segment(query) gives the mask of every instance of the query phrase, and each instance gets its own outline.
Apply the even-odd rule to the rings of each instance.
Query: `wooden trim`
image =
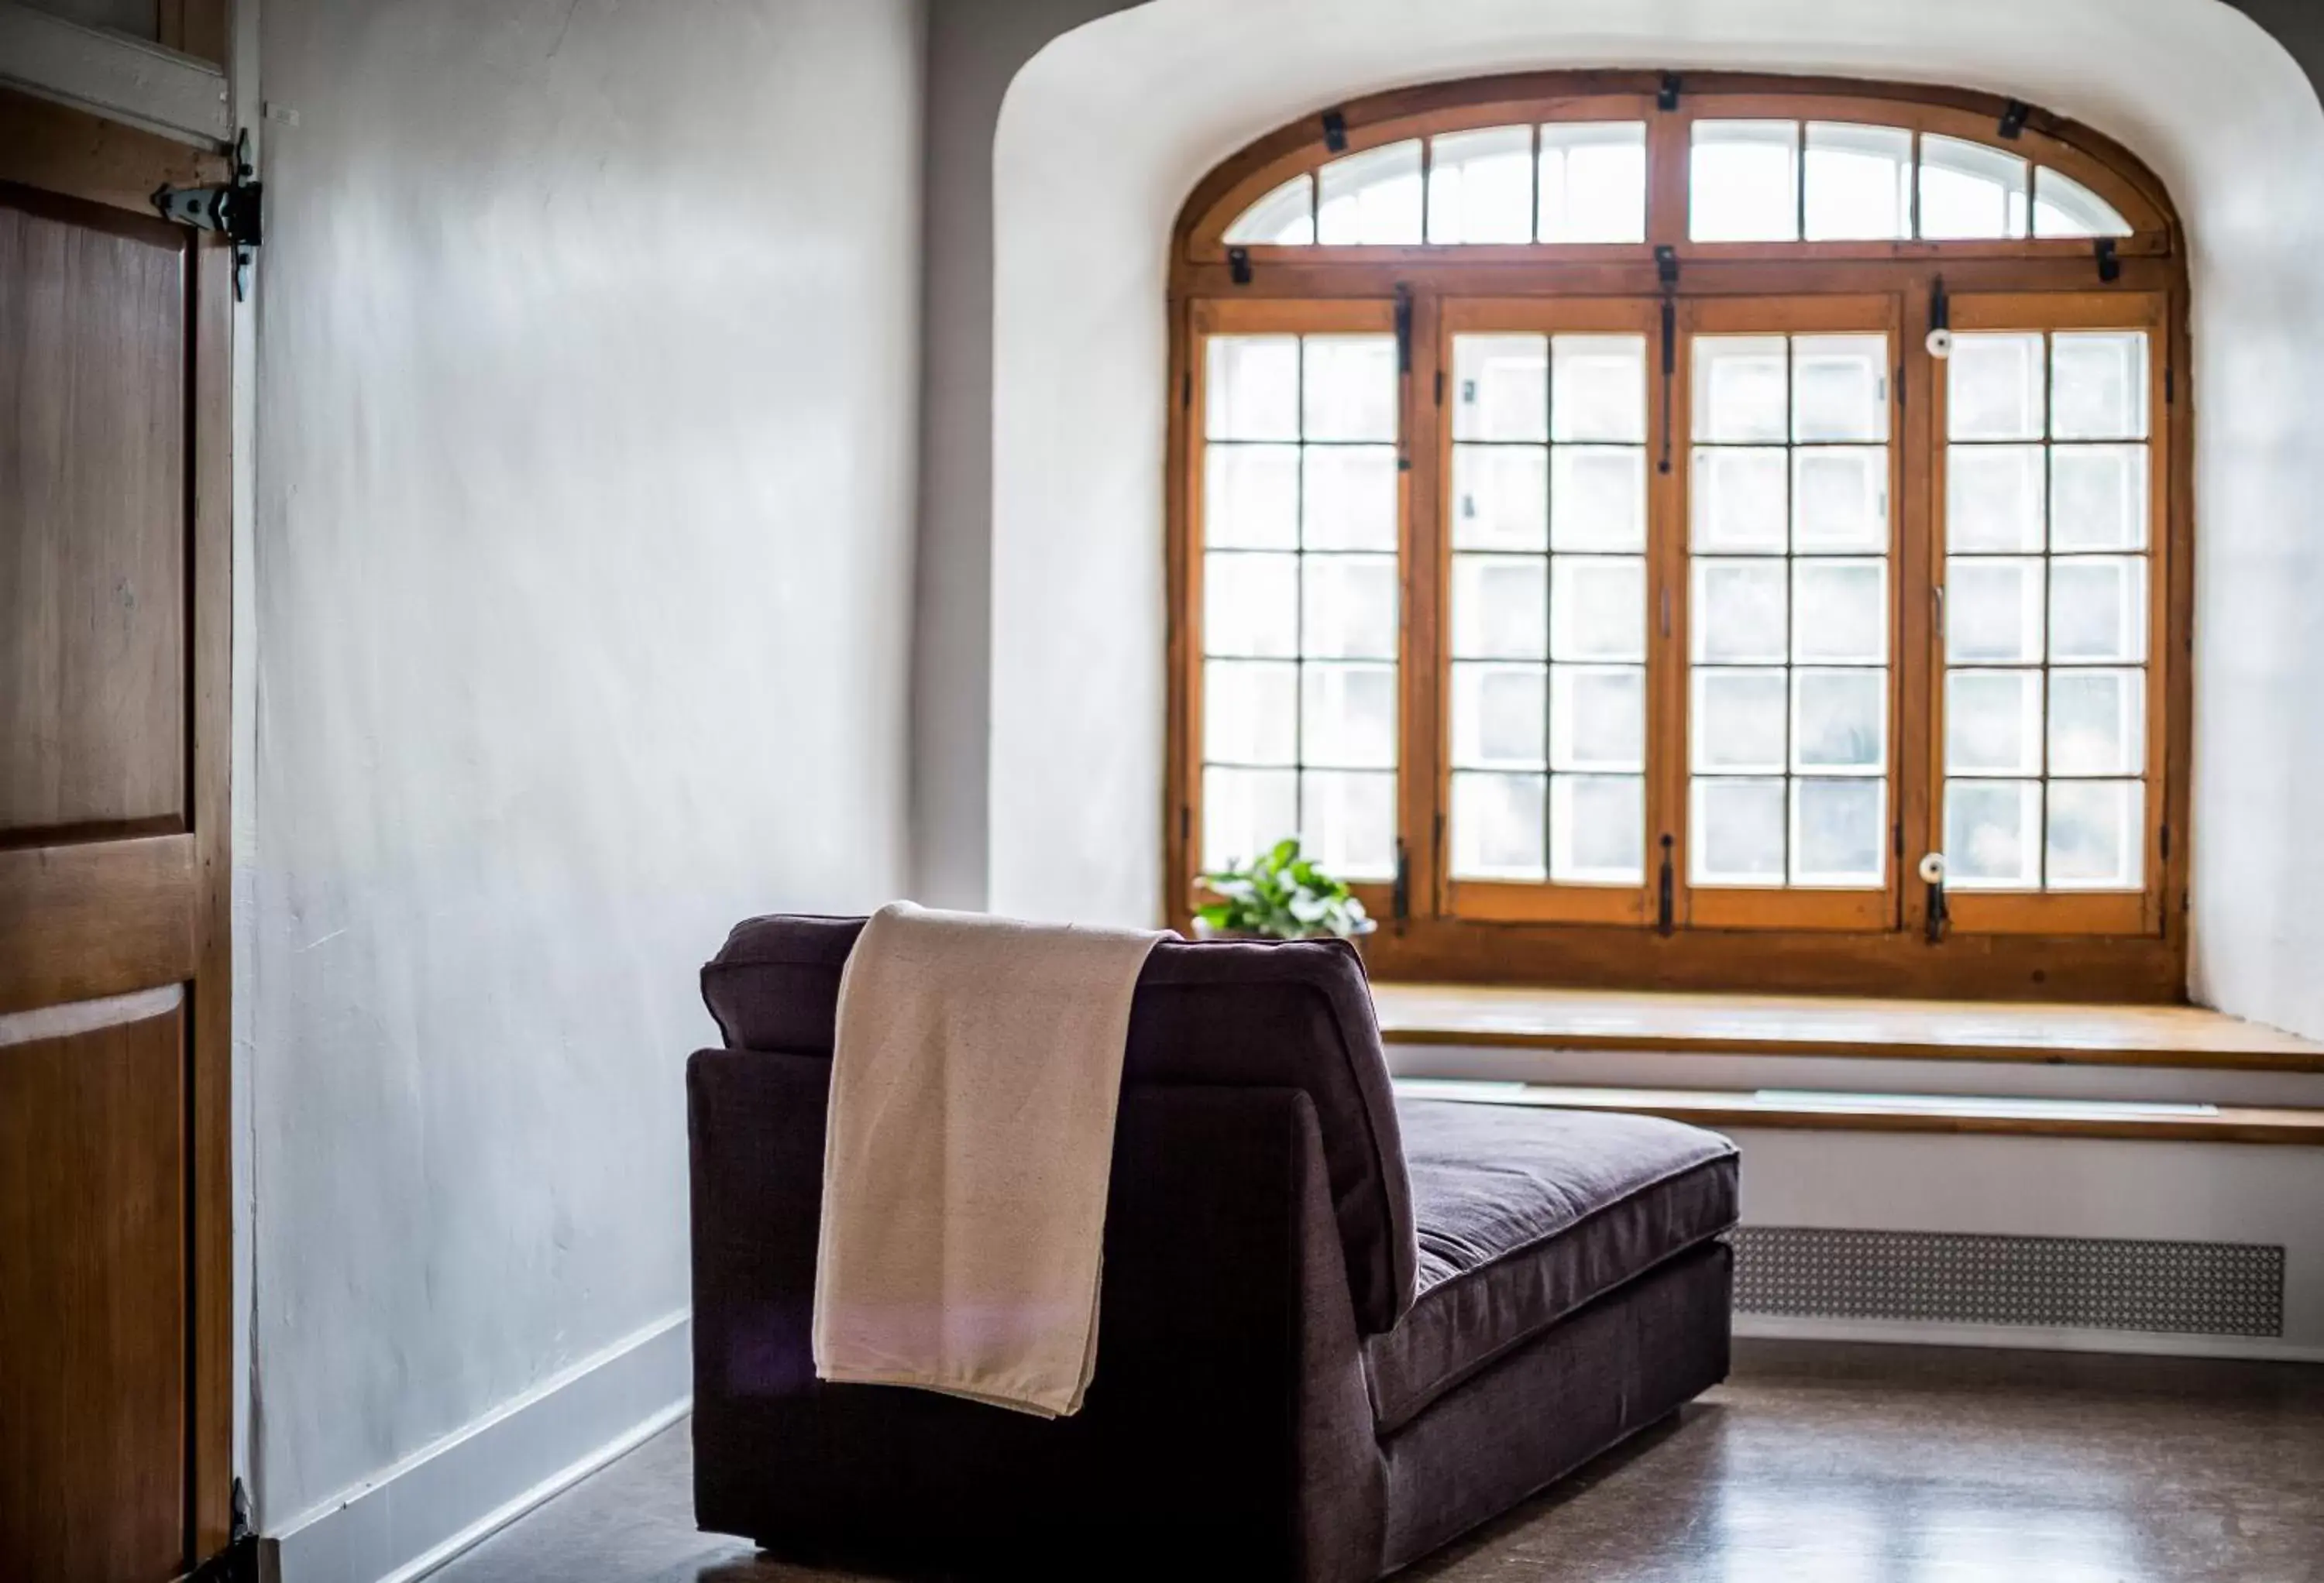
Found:
[[[1941,1001],[1743,993],[1720,995],[1374,982],[1373,996],[1384,1042],[1391,1045],[1625,1051],[1659,1054],[1952,1061],[2324,1073],[2324,1045],[2240,1018],[2197,1008]]]
[[[194,837],[177,833],[117,842],[0,850],[0,1012],[107,997],[186,980],[194,975],[194,921],[186,900],[196,861]],[[65,897],[94,897],[66,913]]]
[[[228,61],[230,0],[158,0],[157,33],[161,45],[225,68]]]
[[[0,181],[89,200],[133,215],[152,227],[166,226],[152,207],[152,193],[161,184],[198,185],[226,181],[229,164],[226,157],[98,116],[0,87]]]
[[[232,486],[232,386],[233,249],[210,236],[192,248],[195,343],[189,409],[193,483],[192,758],[190,786],[197,897],[192,926],[194,969],[188,1025],[191,1063],[189,1094],[191,1401],[189,1404],[191,1556],[207,1557],[225,1549],[229,1538],[233,1420],[231,1018]]]
[[[1622,1089],[1528,1084],[1470,1096],[1455,1096],[1436,1086],[1415,1089],[1406,1097],[1655,1116],[1713,1128],[1763,1128],[1894,1133],[1921,1133],[2167,1142],[2324,1146],[2324,1109],[2235,1106],[2214,1106],[2208,1114],[2111,1112],[2096,1103],[2081,1115],[2033,1104],[2012,1109],[2006,1101],[1987,1101],[1973,1111],[1896,1095],[1826,1108],[1789,1100],[1783,1092],[1632,1088]]]

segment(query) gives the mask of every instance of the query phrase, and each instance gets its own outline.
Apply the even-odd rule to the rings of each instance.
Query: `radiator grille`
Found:
[[[2281,1336],[2285,1248],[2276,1246],[1747,1226],[1735,1231],[1737,1308],[1740,1311],[1800,1317],[1852,1318],[2252,1337]]]

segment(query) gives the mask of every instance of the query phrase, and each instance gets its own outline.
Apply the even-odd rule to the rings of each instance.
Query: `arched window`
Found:
[[[2160,183],[2103,137],[2023,105],[1946,90],[1784,78],[1588,72],[1390,92],[1287,125],[1220,166],[1188,200],[1175,241],[1169,865],[1177,900],[1193,906],[1200,873],[1296,833],[1385,919],[1374,962],[1387,975],[2101,999],[2180,983],[2183,969],[2189,509],[2181,238]]]

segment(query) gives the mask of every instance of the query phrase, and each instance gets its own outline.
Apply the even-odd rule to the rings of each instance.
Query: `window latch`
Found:
[[[2097,238],[2094,244],[2094,253],[2098,274],[2101,282],[2112,283],[2120,280],[2121,265],[2116,239],[2109,237]]]
[[[1665,833],[1660,836],[1661,858],[1658,884],[1657,916],[1657,933],[1666,938],[1674,931],[1674,873],[1673,854],[1674,841],[1671,834]]]
[[[1949,933],[1950,920],[1945,888],[1946,861],[1942,853],[1932,851],[1923,855],[1918,866],[1919,876],[1927,888],[1924,928],[1927,942],[1932,944],[1941,943]]]

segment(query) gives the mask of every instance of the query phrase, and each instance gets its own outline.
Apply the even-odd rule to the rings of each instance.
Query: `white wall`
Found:
[[[2323,493],[2324,284],[2311,262],[2324,238],[2324,110],[2299,65],[2255,23],[2216,0],[1479,0],[1453,8],[1383,0],[1152,0],[1064,34],[1013,82],[997,130],[990,849],[991,905],[1003,912],[1148,922],[1160,916],[1163,669],[1164,243],[1184,195],[1217,160],[1293,115],[1388,87],[1489,71],[1593,65],[1755,68],[1936,81],[2008,93],[2098,126],[2143,156],[2173,189],[2191,235],[2198,465],[2194,980],[2197,991],[2229,1010],[2324,1035],[2324,916],[2310,902],[2324,883],[2324,828],[2300,815],[2324,770],[2323,538],[2311,515]]]
[[[265,0],[266,100],[299,117],[270,124],[268,240],[261,275],[254,567],[257,691],[250,954],[255,1476],[263,1527],[272,1532],[687,1301],[682,1062],[712,1035],[694,976],[732,921],[753,910],[869,907],[902,888],[917,339],[921,16],[915,0],[756,0],[623,8],[608,0]]]

